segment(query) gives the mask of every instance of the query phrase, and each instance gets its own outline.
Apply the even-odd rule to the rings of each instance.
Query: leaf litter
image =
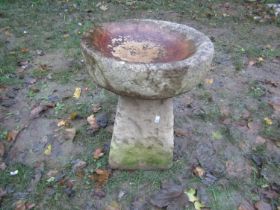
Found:
[[[93,156],[93,158],[96,160],[103,156],[104,154],[103,149],[102,148],[98,148],[94,151]]]
[[[90,180],[91,179],[96,183],[97,187],[102,187],[108,182],[109,176],[110,174],[108,170],[104,169],[96,169],[93,175],[90,176]]]
[[[184,192],[184,186],[176,184],[172,182],[168,182],[162,184],[160,191],[151,196],[150,203],[155,206],[159,208],[162,208],[167,207],[167,209],[185,209],[188,205],[188,199]]]

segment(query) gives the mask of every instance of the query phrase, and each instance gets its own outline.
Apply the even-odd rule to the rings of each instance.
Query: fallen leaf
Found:
[[[196,210],[201,210],[206,206],[200,202],[196,194],[197,194],[197,193],[196,189],[192,188],[191,188],[187,191],[185,191],[185,193],[188,197],[189,201],[193,203]]]
[[[112,201],[110,205],[106,206],[104,210],[121,210],[122,209],[119,204],[115,201],[113,201],[113,203]]]
[[[44,151],[45,156],[46,155],[50,155],[52,151],[52,145],[50,144],[48,144],[46,149]]]
[[[269,104],[272,106],[275,111],[280,112],[280,97],[274,97],[270,100]]]
[[[69,117],[70,120],[74,120],[77,119],[78,115],[78,113],[76,112],[72,112]]]
[[[27,48],[21,48],[21,52],[24,53],[30,52],[29,51],[29,49]]]
[[[50,68],[51,67],[46,64],[39,64],[39,70],[42,71],[48,71]]]
[[[268,125],[272,125],[273,123],[271,119],[267,117],[265,117],[264,120],[265,124]]]
[[[12,131],[8,131],[7,136],[7,140],[10,141],[14,141],[16,138],[19,132],[20,131],[14,130],[10,130]]]
[[[264,188],[260,189],[260,192],[263,197],[267,199],[275,199],[279,198],[280,195],[277,191],[277,189],[273,189],[272,187],[267,188],[269,187]]]
[[[26,201],[22,200],[20,200],[16,202],[15,205],[15,210],[26,210]]]
[[[64,136],[66,140],[68,140],[73,141],[76,135],[76,128],[66,128],[64,131]]]
[[[219,140],[223,138],[223,137],[220,131],[214,131],[216,132],[212,132],[212,139],[215,140]]]
[[[58,127],[62,127],[62,126],[66,127],[70,126],[70,124],[68,120],[60,120],[57,124]]]
[[[100,187],[106,184],[108,180],[109,176],[109,172],[106,170],[101,169],[97,169],[96,168],[95,173],[92,177],[92,178],[96,183],[98,187]]]
[[[180,206],[179,206],[175,209],[184,209],[188,201],[188,199],[186,195],[184,193],[184,187],[180,185],[171,182],[169,183],[164,183],[161,188],[159,192],[158,192],[153,195],[152,196],[150,200],[151,204],[159,208],[162,208],[167,207],[167,209],[172,209],[171,206],[174,203],[179,203],[180,200]]]
[[[278,87],[280,84],[277,80],[264,80],[264,83],[273,87]]]
[[[255,208],[258,210],[272,210],[272,208],[270,204],[265,202],[261,200],[259,202],[258,200],[255,204]]]
[[[74,164],[72,168],[72,169],[75,174],[79,172],[84,169],[87,165],[88,164],[84,161],[77,159],[79,160],[75,160],[74,163]]]
[[[100,10],[104,11],[108,10],[108,5],[107,5],[102,2],[100,2],[96,4],[96,8],[97,6]]]
[[[54,107],[55,105],[51,103],[47,104],[41,104],[33,109],[31,110],[30,117],[31,119],[35,119],[35,118],[39,117],[39,115],[43,112],[48,110],[49,109]]]
[[[195,201],[194,204],[195,209],[198,210],[202,210],[205,206],[199,201]]]
[[[53,177],[55,177],[58,173],[58,171],[56,170],[51,170],[46,174],[48,178]]]
[[[77,87],[74,92],[73,97],[77,99],[79,99],[81,95],[81,88]]]
[[[238,210],[254,210],[255,209],[252,205],[251,203],[246,200],[243,200],[240,205],[239,204]]]
[[[104,155],[103,150],[102,152],[102,148],[97,148],[94,152],[93,156],[95,160],[96,159],[97,160],[98,159]]]
[[[264,58],[262,57],[258,57],[257,61],[260,63],[264,62]]]
[[[2,158],[5,152],[5,147],[3,143],[4,142],[0,142],[0,158]]]
[[[184,130],[184,129],[183,129],[178,128],[174,129],[174,132],[175,136],[180,137],[184,137],[191,136],[191,131]]]
[[[185,191],[185,193],[188,197],[189,201],[193,203],[196,201],[198,201],[198,199],[196,195],[196,189],[192,188],[191,188],[187,191]]]
[[[90,125],[91,128],[95,130],[99,129],[99,124],[98,126],[97,121],[94,115],[89,115],[91,116],[87,117],[87,121]]]
[[[37,55],[42,56],[46,54],[42,51],[44,50],[37,49],[36,52]]]
[[[55,181],[56,180],[55,177],[49,177],[51,178],[47,179],[47,182],[50,183]]]
[[[197,166],[193,169],[193,173],[197,176],[201,178],[205,175],[205,171],[202,167],[198,166]]]
[[[33,203],[27,203],[26,206],[27,209],[30,210],[28,209],[32,209],[37,205]]]
[[[209,85],[213,84],[214,80],[211,78],[209,79],[205,79],[205,83]]]
[[[258,62],[255,60],[249,60],[248,65],[249,66],[253,66]]]
[[[102,109],[101,105],[99,104],[94,104],[93,103],[92,108],[93,113],[96,113]]]

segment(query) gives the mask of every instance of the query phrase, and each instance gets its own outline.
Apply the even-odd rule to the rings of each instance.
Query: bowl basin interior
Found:
[[[116,23],[108,23],[95,28],[90,35],[90,42],[95,50],[100,52],[104,56],[131,63],[165,63],[183,60],[195,53],[196,49],[194,42],[181,33],[164,28],[159,26],[155,23],[149,22],[118,22]]]

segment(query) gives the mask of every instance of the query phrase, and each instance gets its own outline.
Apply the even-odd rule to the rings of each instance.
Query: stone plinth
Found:
[[[133,98],[120,96],[119,98],[113,134],[109,156],[109,163],[112,168],[127,169],[165,169],[170,168],[172,164],[174,143],[173,140],[173,126],[174,122],[173,109],[173,104],[172,99],[148,100],[137,99]]]

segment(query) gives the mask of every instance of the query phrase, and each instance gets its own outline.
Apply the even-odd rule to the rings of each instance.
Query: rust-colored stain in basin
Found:
[[[195,51],[195,44],[179,33],[172,32],[167,29],[161,28],[154,23],[146,22],[128,22],[126,23],[108,23],[96,28],[91,35],[90,40],[94,48],[99,51],[104,55],[108,57],[113,57],[119,60],[134,63],[165,63],[175,61],[179,61],[191,56]]]

